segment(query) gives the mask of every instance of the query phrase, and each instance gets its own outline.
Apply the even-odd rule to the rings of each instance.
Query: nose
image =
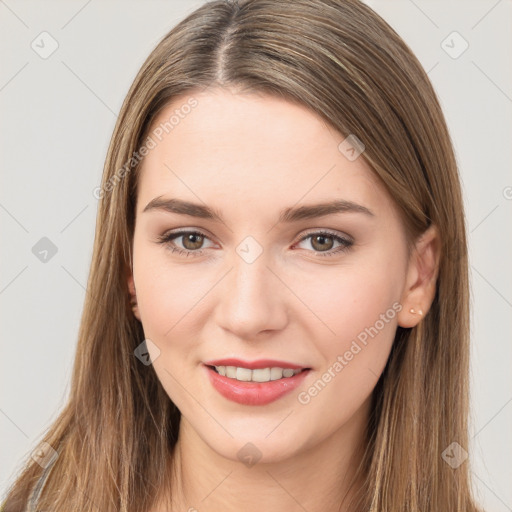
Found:
[[[290,295],[280,279],[276,276],[277,272],[270,267],[270,262],[265,252],[250,264],[235,253],[231,269],[222,282],[222,287],[218,291],[219,300],[215,313],[216,324],[241,339],[249,340],[257,338],[258,334],[264,331],[275,331],[283,329],[288,322],[287,301]]]

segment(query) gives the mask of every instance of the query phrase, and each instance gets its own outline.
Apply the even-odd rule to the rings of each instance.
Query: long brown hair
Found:
[[[343,135],[354,134],[367,146],[363,155],[399,207],[411,243],[433,223],[440,232],[442,250],[435,298],[428,314],[414,329],[398,328],[388,363],[375,389],[365,451],[359,469],[364,482],[351,511],[472,512],[479,510],[472,499],[468,460],[453,468],[442,455],[453,442],[468,450],[469,297],[465,223],[457,165],[443,114],[429,79],[413,53],[391,27],[366,5],[356,0],[219,0],[206,3],[173,28],[160,42],[142,66],[124,101],[108,150],[101,187],[95,193],[99,200],[94,249],[68,403],[42,440],[56,451],[49,474],[31,458],[10,490],[4,510],[21,512],[34,492],[40,493],[38,507],[56,512],[95,510],[106,512],[144,511],[153,506],[158,490],[172,482],[168,464],[177,440],[180,414],[163,389],[151,365],[143,365],[133,353],[145,336],[130,307],[127,277],[130,266],[140,153],[156,115],[175,97],[218,85],[276,95],[309,107]],[[42,475],[46,478],[44,487],[38,488]]]

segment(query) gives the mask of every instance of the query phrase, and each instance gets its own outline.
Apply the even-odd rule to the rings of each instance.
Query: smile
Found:
[[[275,361],[260,361],[256,363],[246,363],[246,366],[241,366],[241,360],[225,360],[221,362],[233,364],[220,364],[202,363],[212,387],[222,396],[232,402],[249,406],[266,405],[283,397],[298,387],[310,372],[311,368],[302,368],[290,363],[286,363],[281,366],[271,366]],[[250,365],[257,368],[246,368]]]
[[[306,369],[295,369],[275,367],[271,367],[252,370],[248,368],[231,366],[213,366],[212,368],[220,375],[235,380],[245,382],[257,382],[261,383],[266,382],[273,381],[284,378],[290,378]]]

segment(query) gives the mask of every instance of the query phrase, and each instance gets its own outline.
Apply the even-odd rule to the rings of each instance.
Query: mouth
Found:
[[[233,359],[212,361],[203,364],[211,384],[224,398],[239,404],[255,406],[268,404],[288,394],[302,384],[312,368],[308,367],[301,367],[295,364],[269,360],[259,361],[251,363]]]
[[[254,369],[243,367],[220,365],[205,365],[218,374],[224,377],[241,382],[248,382],[263,383],[290,378],[300,373],[308,371],[311,368],[302,368],[298,369],[278,367],[270,367]]]

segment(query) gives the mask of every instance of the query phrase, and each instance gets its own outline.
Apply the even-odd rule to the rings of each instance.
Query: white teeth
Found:
[[[277,367],[258,369],[253,370],[241,367],[227,366],[215,366],[215,368],[220,375],[240,381],[249,382],[257,382],[261,383],[291,377],[301,372],[301,369],[285,369]]]
[[[230,366],[224,367],[225,369],[225,376],[227,377],[236,379],[236,375],[237,371],[236,372],[236,367]]]
[[[238,367],[236,369],[236,380],[243,381],[251,381],[252,379],[252,370],[244,368]]]
[[[282,369],[277,367],[273,367],[270,371],[270,380],[277,380],[283,377],[283,371]]]
[[[266,368],[262,369],[256,369],[252,370],[252,381],[257,382],[268,382],[270,379],[270,375],[271,371],[270,368]]]

